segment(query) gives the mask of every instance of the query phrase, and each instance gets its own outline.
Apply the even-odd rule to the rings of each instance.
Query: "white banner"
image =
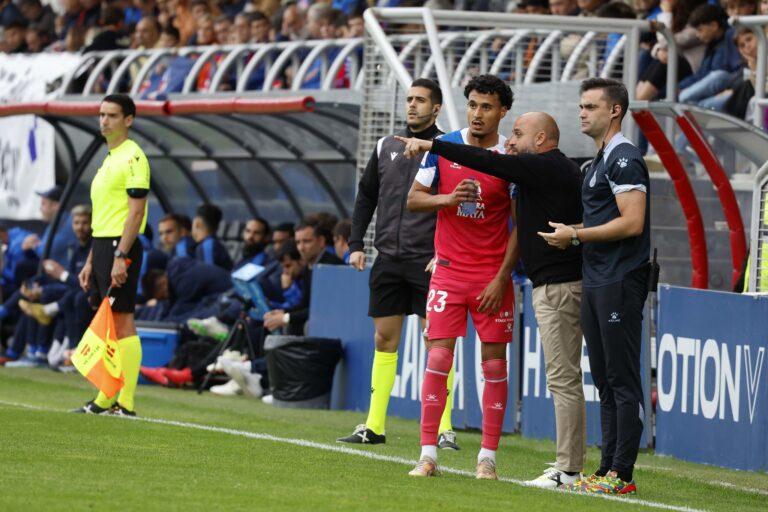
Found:
[[[0,118],[0,219],[24,220],[39,219],[39,199],[34,192],[47,190],[55,184],[55,133],[52,126],[37,116],[26,115]],[[62,77],[76,66],[80,59],[78,55],[57,53],[23,56],[0,54],[0,103],[7,104],[50,100],[55,97]]]

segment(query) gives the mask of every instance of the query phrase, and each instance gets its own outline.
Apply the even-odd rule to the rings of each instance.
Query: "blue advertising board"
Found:
[[[748,470],[768,470],[768,367],[766,352],[768,347],[768,296],[753,296],[667,286],[662,286],[659,295],[659,313],[657,333],[657,390],[658,394],[656,452],[692,461]]]
[[[545,361],[532,301],[532,287],[530,282],[523,286],[521,351],[522,375],[521,398],[521,432],[525,437],[556,439],[556,432],[553,400],[546,382]],[[586,345],[583,340],[581,362],[583,388],[586,404],[587,417],[586,424],[588,445],[599,445],[601,440],[599,395],[590,374]],[[649,446],[652,438],[650,414],[650,361],[647,323],[648,317],[646,310],[641,357],[641,370],[645,403],[645,426],[640,446]]]
[[[332,407],[364,412],[368,409],[370,390],[370,375],[374,349],[374,332],[372,320],[367,315],[369,289],[368,285],[369,271],[359,272],[347,266],[319,266],[314,270],[308,336],[341,338],[344,349],[344,359],[337,370],[334,384]],[[420,418],[420,394],[426,359],[421,323],[417,316],[411,316],[405,323],[400,343],[397,374],[390,400],[389,413],[394,416],[415,419]],[[452,420],[456,428],[480,428],[482,423],[482,394],[483,382],[481,368],[480,345],[470,319],[466,337],[458,340],[455,361],[454,403]],[[515,430],[515,411],[518,362],[516,344],[510,344],[508,351],[510,392],[504,430],[509,433]]]

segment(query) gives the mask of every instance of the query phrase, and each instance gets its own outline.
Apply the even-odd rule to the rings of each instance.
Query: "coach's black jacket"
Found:
[[[379,140],[360,180],[353,214],[351,235],[349,245],[351,252],[364,250],[363,237],[378,205],[374,245],[378,252],[391,258],[402,260],[421,260],[431,258],[434,254],[434,235],[437,215],[433,212],[410,212],[406,207],[407,195],[419,169],[421,158],[406,159],[403,155],[404,144],[398,141],[391,135]],[[442,133],[434,125],[420,133],[414,133],[408,129],[397,134],[407,137],[414,137],[429,140]]]
[[[552,232],[549,221],[564,223],[568,225],[581,223],[583,215],[581,196],[581,174],[578,166],[558,149],[539,154],[506,155],[467,145],[452,144],[435,139],[431,152],[449,160],[481,172],[515,183],[517,187],[516,215],[518,230],[518,242],[523,265],[534,286],[575,281],[580,280],[582,276],[581,246],[570,246],[564,251],[548,245],[536,232]]]

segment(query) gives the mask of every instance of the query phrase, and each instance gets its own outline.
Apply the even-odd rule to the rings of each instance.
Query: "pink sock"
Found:
[[[482,402],[483,410],[481,447],[494,451],[498,448],[507,402],[508,391],[507,370],[507,361],[503,359],[495,359],[482,362],[482,368],[485,381]]]
[[[422,390],[421,431],[421,445],[437,445],[439,423],[447,402],[447,378],[453,363],[454,354],[451,350],[438,346],[434,346],[429,350],[427,363]]]

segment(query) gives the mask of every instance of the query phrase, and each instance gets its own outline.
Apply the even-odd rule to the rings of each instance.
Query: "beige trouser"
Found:
[[[580,324],[581,281],[541,285],[533,289],[533,305],[539,328],[546,366],[547,385],[553,397],[556,418],[557,454],[556,468],[562,471],[579,472],[584,468],[586,453],[586,415],[581,373],[582,332]]]

